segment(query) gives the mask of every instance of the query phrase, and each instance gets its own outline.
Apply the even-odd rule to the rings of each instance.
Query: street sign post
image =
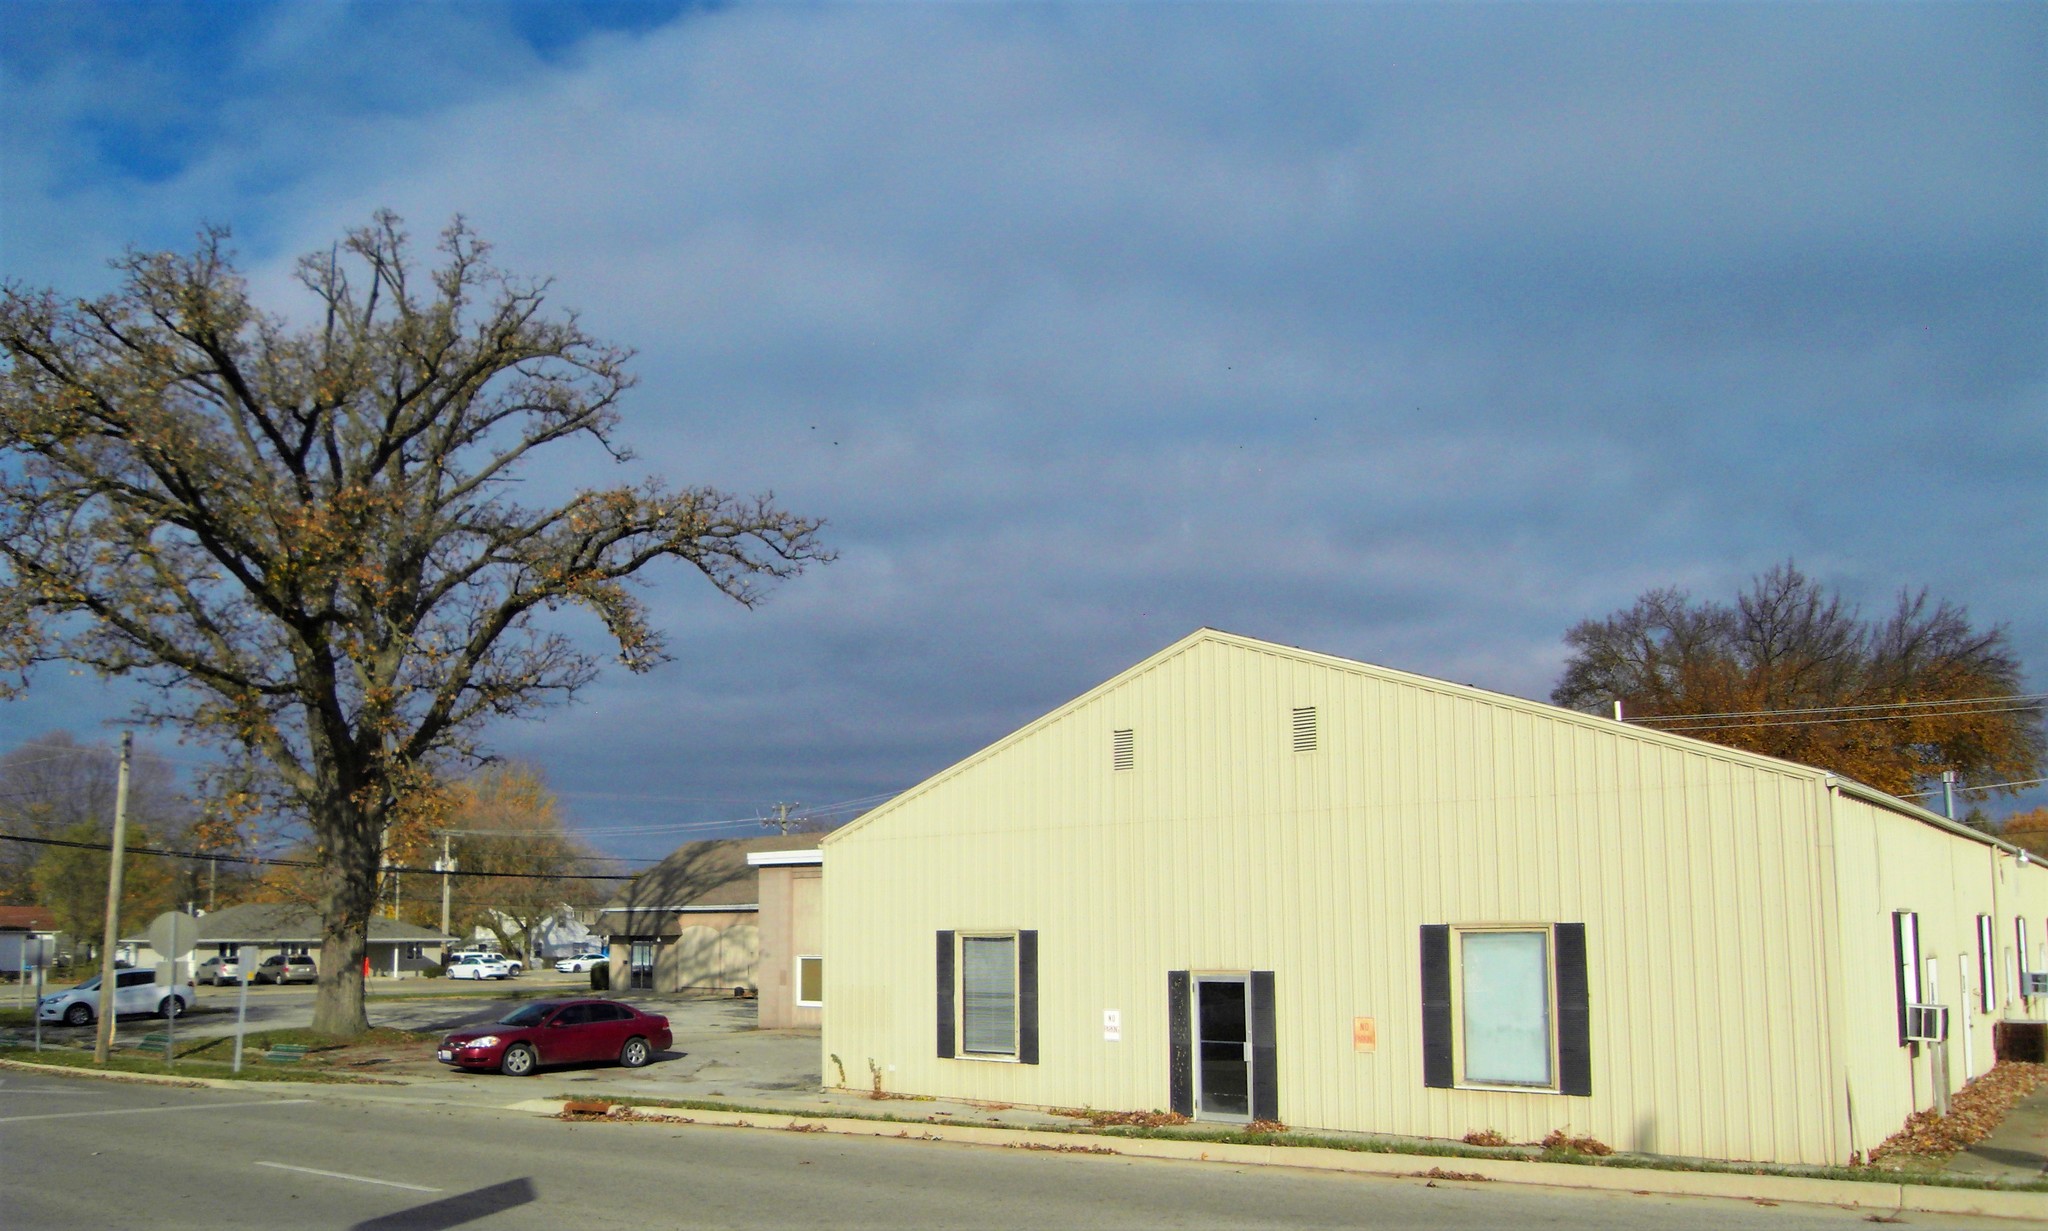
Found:
[[[236,1030],[234,1043],[232,1072],[239,1074],[242,1070],[248,987],[251,980],[251,972],[238,966],[240,976],[238,983],[238,1001]]]
[[[194,916],[178,911],[168,911],[157,917],[145,934],[151,947],[166,959],[156,966],[156,977],[160,986],[168,987],[171,1009],[165,1015],[166,1042],[165,1059],[167,1066],[174,1066],[175,1046],[175,1022],[179,1015],[176,1006],[181,1002],[180,991],[185,981],[179,977],[181,967],[189,969],[188,957],[197,942],[198,921]],[[107,999],[103,988],[102,999]]]

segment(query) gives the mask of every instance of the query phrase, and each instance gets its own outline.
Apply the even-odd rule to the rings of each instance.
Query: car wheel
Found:
[[[185,1005],[181,997],[173,996],[167,998],[159,1004],[158,1015],[167,1019],[174,1018],[182,1015]]]
[[[536,1066],[537,1057],[531,1048],[523,1044],[514,1044],[504,1052],[500,1065],[500,1071],[508,1076],[521,1077],[529,1075],[533,1072]]]
[[[637,1068],[646,1065],[651,1057],[651,1050],[646,1040],[637,1036],[628,1040],[622,1049],[619,1059],[621,1065],[628,1068]]]
[[[63,1020],[67,1025],[76,1026],[82,1026],[90,1023],[93,1019],[93,1013],[89,1006],[82,1003],[75,1003],[67,1008],[63,1016]]]

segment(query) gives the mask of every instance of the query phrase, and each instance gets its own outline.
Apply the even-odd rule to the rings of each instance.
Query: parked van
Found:
[[[116,970],[115,1015],[152,1014],[167,1017],[177,1016],[196,1003],[196,990],[190,982],[170,988],[158,987],[154,971],[143,969]],[[82,1026],[96,1020],[100,1003],[100,978],[96,976],[74,987],[39,999],[37,1013],[39,1020]]]

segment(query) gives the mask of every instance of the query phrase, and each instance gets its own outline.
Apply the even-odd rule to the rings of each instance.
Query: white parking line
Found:
[[[292,1165],[266,1161],[257,1161],[254,1165],[332,1178],[426,1193],[444,1191],[437,1188]]]
[[[166,1107],[157,1107],[35,1114],[0,1117],[0,1124],[42,1120],[182,1112],[198,1112],[257,1107],[269,1107],[311,1103],[311,1099],[287,1099],[283,1100],[266,1100],[237,1103]]]

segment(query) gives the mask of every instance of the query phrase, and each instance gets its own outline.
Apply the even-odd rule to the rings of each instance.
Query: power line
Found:
[[[1973,785],[1957,784],[1956,789],[1960,791],[1987,791],[2005,788],[2017,788],[2048,783],[2048,778],[2033,779]],[[1915,799],[1932,797],[1943,793],[1941,789],[1936,789],[1897,797],[1903,799]]]
[[[394,865],[382,869],[388,873],[507,879],[626,881],[638,879],[637,874],[533,873],[478,871],[441,872],[432,868]],[[309,860],[240,856],[217,853],[169,850],[160,848],[124,846],[126,854],[179,858],[197,861],[295,868],[322,868],[325,864]],[[88,842],[0,833],[0,840],[84,850],[111,851],[112,843]]]
[[[1655,728],[1670,733],[1684,734],[1699,731],[1776,727],[1806,725],[1833,725],[1862,722],[1906,721],[1926,718],[2021,712],[2037,708],[2032,703],[1994,708],[1982,708],[1948,711],[1933,711],[1911,714],[1857,714],[1836,718],[1806,718],[1771,721],[1710,723],[1666,726]],[[1668,716],[1661,719],[1630,719],[1635,723],[1647,723],[1653,721],[1684,723],[1695,716]]]
[[[2037,703],[2048,699],[2048,693],[2014,694],[1969,698],[1956,698],[1800,708],[1790,708],[1631,717],[1629,722],[1641,724],[1668,722],[1683,722],[1702,719],[1740,718],[1820,714],[1880,710],[1891,711],[1907,709],[1972,706],[1997,702]],[[2007,712],[2003,710],[1983,711],[1968,710],[1960,712]],[[2025,704],[2016,708],[2030,708]]]

